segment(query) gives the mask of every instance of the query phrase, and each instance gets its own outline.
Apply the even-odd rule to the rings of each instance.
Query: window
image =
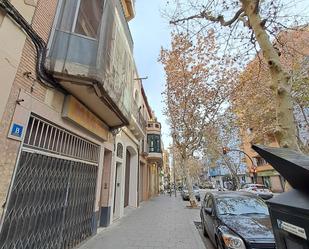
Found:
[[[117,157],[122,158],[123,158],[123,145],[120,143],[118,143],[117,146],[117,153],[116,151]]]
[[[145,143],[143,138],[141,144],[141,150],[143,154],[145,151]]]
[[[134,100],[135,98],[136,103],[138,103],[139,99],[138,100],[139,94],[137,89],[135,92]]]
[[[256,164],[257,166],[261,166],[267,164],[267,162],[261,157],[255,157]]]
[[[160,128],[160,125],[159,124],[155,124],[156,129],[157,128]]]
[[[62,31],[79,34],[85,36],[93,38],[98,38],[101,21],[103,13],[103,0],[66,0],[61,8],[61,12],[59,14],[58,29]]]
[[[152,134],[150,135],[148,135],[148,142],[149,150],[150,154],[151,152],[156,153],[161,153],[161,146],[160,135]]]
[[[74,31],[75,33],[94,38],[98,38],[99,31],[103,10],[103,0],[80,0],[80,3]]]

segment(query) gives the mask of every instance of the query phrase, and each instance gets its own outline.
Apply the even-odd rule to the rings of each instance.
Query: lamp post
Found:
[[[256,173],[257,175],[256,170],[257,166],[254,163],[252,158],[245,152],[241,150],[237,149],[231,149],[227,147],[223,147],[222,150],[223,154],[225,155],[229,152],[234,151],[243,153],[244,155],[248,157],[251,162],[253,171],[253,178],[255,184],[256,182],[256,175],[257,177]]]

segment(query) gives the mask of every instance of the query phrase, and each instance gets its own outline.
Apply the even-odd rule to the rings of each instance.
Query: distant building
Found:
[[[215,166],[209,168],[209,175],[210,179],[215,185],[217,187],[227,188],[230,183],[226,183],[231,181],[232,177],[230,171],[227,167],[222,160],[218,160]],[[239,168],[238,171],[238,178],[240,183],[246,183],[251,182],[251,179],[248,179],[246,169],[246,165],[242,163]]]

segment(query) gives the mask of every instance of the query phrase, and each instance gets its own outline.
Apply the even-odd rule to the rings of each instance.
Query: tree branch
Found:
[[[216,17],[210,14],[211,13],[205,10],[200,13],[199,14],[190,16],[185,18],[179,19],[173,20],[175,21],[170,21],[170,24],[176,25],[177,23],[187,21],[194,19],[205,19],[209,21],[219,23],[223,26],[229,26],[235,22],[243,12],[243,10],[241,7],[235,14],[233,18],[227,21],[226,21],[222,15],[220,15]]]

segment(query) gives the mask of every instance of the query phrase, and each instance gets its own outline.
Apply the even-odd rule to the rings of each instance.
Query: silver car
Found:
[[[189,201],[189,193],[187,188],[185,187],[184,187],[181,192],[182,199],[185,200]],[[201,197],[200,196],[200,190],[197,186],[193,186],[193,190],[195,197],[198,200],[196,201],[200,201]]]
[[[239,190],[242,191],[249,192],[258,196],[264,199],[265,200],[267,200],[273,197],[273,193],[264,185],[260,184],[246,184]]]

